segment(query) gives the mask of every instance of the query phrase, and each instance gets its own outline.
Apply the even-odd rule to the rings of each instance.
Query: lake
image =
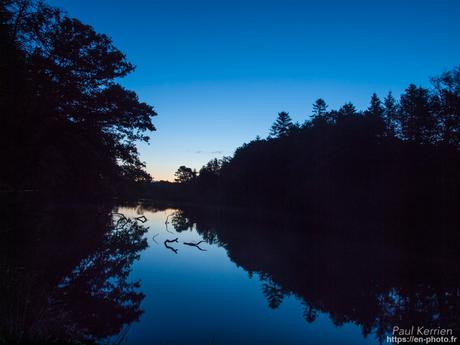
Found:
[[[117,207],[109,206],[35,207],[13,214],[15,232],[5,231],[9,245],[2,244],[2,337],[8,341],[57,342],[62,339],[121,344],[367,344],[385,343],[394,326],[418,325],[459,329],[459,285],[457,272],[445,273],[425,265],[421,274],[420,262],[401,257],[380,244],[341,239],[331,236],[309,236],[307,230],[288,221],[279,222],[265,221],[251,212],[242,213],[200,208],[176,209],[134,204]],[[32,227],[36,230],[28,236],[20,235]]]
[[[128,343],[139,344],[332,344],[373,344],[375,339],[363,339],[359,326],[348,324],[337,328],[326,313],[320,313],[314,323],[307,323],[303,316],[305,307],[301,299],[290,293],[276,309],[270,307],[263,290],[267,283],[259,273],[250,273],[229,257],[224,245],[217,243],[211,244],[205,243],[201,244],[202,251],[194,247],[183,245],[183,242],[198,242],[204,239],[194,227],[178,233],[170,223],[166,229],[165,220],[176,210],[168,209],[163,211],[153,212],[147,211],[143,212],[147,219],[149,248],[142,252],[139,261],[133,265],[132,278],[142,280],[142,289],[146,295],[142,306],[145,312],[138,323],[133,324],[127,334]],[[177,254],[164,246],[164,241],[178,238],[178,244],[172,242],[171,247],[177,248]],[[119,211],[131,217],[137,216],[133,209],[121,208]]]

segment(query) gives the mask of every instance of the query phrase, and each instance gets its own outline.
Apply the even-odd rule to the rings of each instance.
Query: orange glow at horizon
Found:
[[[168,169],[162,169],[158,167],[156,169],[147,167],[147,171],[152,177],[154,182],[163,181],[175,182],[174,181],[174,172],[172,172]]]

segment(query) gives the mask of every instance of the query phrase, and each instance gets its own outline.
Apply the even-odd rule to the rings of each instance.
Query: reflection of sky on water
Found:
[[[202,238],[195,230],[176,233],[171,223],[167,225],[172,234],[166,231],[165,220],[174,210],[167,210],[154,213],[146,211],[149,247],[141,255],[141,259],[134,264],[131,278],[141,280],[142,290],[147,296],[141,305],[145,312],[140,321],[131,325],[127,338],[127,344],[370,344],[374,342],[373,336],[363,339],[359,327],[349,324],[336,328],[326,314],[321,314],[314,323],[308,323],[303,319],[301,302],[294,296],[285,297],[279,308],[274,310],[269,308],[268,303],[262,292],[262,283],[256,273],[251,279],[245,270],[230,261],[224,248],[203,242],[201,246],[206,252],[184,245],[183,242],[199,242]],[[179,243],[171,243],[170,246],[178,249],[177,255],[162,244],[167,239],[171,240],[179,237]],[[134,209],[122,208],[119,211],[130,217],[138,216]],[[158,244],[153,241],[153,235]]]

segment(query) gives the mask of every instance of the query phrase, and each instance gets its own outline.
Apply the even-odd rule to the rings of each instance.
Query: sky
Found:
[[[429,87],[429,79],[460,64],[460,0],[340,1],[310,1],[232,0],[228,1],[156,0],[48,0],[49,4],[66,10],[68,15],[94,27],[97,32],[106,33],[137,69],[119,83],[136,92],[141,100],[153,105],[158,114],[154,121],[157,131],[151,134],[150,145],[139,144],[141,159],[146,162],[148,172],[157,180],[174,180],[174,173],[181,164],[198,169],[212,158],[232,155],[237,147],[259,136],[266,137],[279,111],[288,111],[294,121],[302,123],[310,116],[313,102],[321,96],[332,110],[350,101],[359,109],[366,109],[373,91],[382,98],[391,90],[396,97],[411,83]]]

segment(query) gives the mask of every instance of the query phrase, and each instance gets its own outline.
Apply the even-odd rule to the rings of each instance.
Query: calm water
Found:
[[[215,209],[167,209],[138,204],[114,208],[110,205],[50,205],[34,203],[27,206],[6,205],[0,244],[1,301],[0,308],[0,343],[56,343],[80,341],[84,343],[135,344],[369,344],[384,343],[393,326],[408,327],[415,326],[452,328],[458,335],[460,315],[460,285],[457,261],[409,260],[383,244],[381,239],[357,241],[346,236],[312,235],[309,228],[292,222],[281,214],[263,220],[249,212],[240,213],[219,211]]]
[[[133,265],[132,279],[141,279],[142,289],[146,295],[142,305],[145,312],[139,321],[131,326],[126,337],[128,344],[375,344],[375,339],[371,336],[364,340],[359,326],[347,324],[337,328],[326,313],[320,313],[314,323],[308,323],[303,316],[304,306],[301,299],[293,295],[287,295],[276,309],[271,308],[263,292],[265,283],[257,273],[251,274],[229,258],[227,251],[222,245],[203,243],[199,246],[206,251],[201,251],[197,248],[183,245],[183,242],[198,242],[204,239],[193,226],[187,231],[176,232],[172,224],[164,225],[167,217],[174,214],[175,210],[169,209],[156,212],[142,211],[148,220],[145,224],[149,229],[147,233],[149,248],[141,253],[140,260]],[[133,208],[120,208],[119,212],[131,217],[138,216]],[[178,243],[168,244],[177,249],[177,254],[164,246],[164,241],[178,238]]]

